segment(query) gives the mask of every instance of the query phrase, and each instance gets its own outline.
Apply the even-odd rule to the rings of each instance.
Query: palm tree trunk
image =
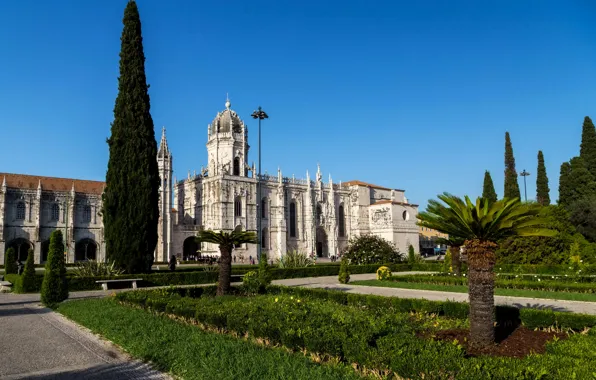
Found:
[[[220,259],[219,270],[218,285],[216,293],[217,296],[227,295],[229,292],[231,280],[231,263],[232,259],[231,254],[232,249],[221,245],[219,246],[220,252]]]
[[[494,291],[495,277],[494,272],[496,244],[488,241],[474,240],[470,240],[465,242],[465,247],[468,259],[468,264],[469,280],[468,278],[470,311],[469,317],[470,321],[470,342],[469,347],[470,353],[480,353],[494,344],[495,335],[494,328]]]
[[[461,275],[461,268],[460,251],[460,247],[456,246],[451,246],[449,247],[451,258],[451,262],[454,273],[457,277]]]

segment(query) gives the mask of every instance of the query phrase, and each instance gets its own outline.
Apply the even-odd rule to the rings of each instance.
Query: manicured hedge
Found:
[[[498,275],[494,283],[497,288],[510,289],[523,289],[534,290],[557,291],[569,292],[590,293],[596,293],[596,282],[576,282],[553,280],[537,280],[506,278],[500,278]],[[393,277],[387,280],[394,282],[423,283],[442,285],[462,285],[467,286],[468,282],[467,277],[462,277],[439,275],[412,275]]]
[[[388,301],[380,301],[383,297],[349,294],[344,299],[335,294],[322,297],[320,289],[308,295],[301,288],[298,293],[272,286],[269,291],[277,289],[278,293],[251,297],[211,297],[216,288],[208,287],[199,291],[187,289],[167,289],[118,293],[115,298],[122,303],[139,306],[152,311],[175,315],[226,331],[258,338],[296,350],[328,354],[369,369],[388,369],[405,378],[452,379],[582,379],[593,378],[593,359],[596,354],[596,333],[576,334],[566,340],[549,344],[545,354],[529,356],[523,359],[487,357],[467,357],[462,347],[456,342],[436,341],[420,337],[420,333],[429,327],[421,321],[404,313],[378,306]],[[518,314],[527,327],[545,327],[555,325],[579,329],[596,324],[596,317],[532,310]],[[461,318],[462,305],[454,303],[448,307],[444,304],[432,308],[433,301],[423,306],[427,312],[441,309],[447,314],[457,314]],[[419,300],[388,299],[391,305],[403,310],[416,306]],[[497,313],[509,316],[516,315],[514,308],[499,309]],[[182,297],[193,292],[194,296],[207,295],[199,298]],[[342,293],[334,291],[325,291],[329,293]]]

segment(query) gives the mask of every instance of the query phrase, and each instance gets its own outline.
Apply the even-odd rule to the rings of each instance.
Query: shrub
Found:
[[[305,267],[309,266],[313,264],[313,260],[306,255],[306,253],[299,252],[295,250],[289,251],[283,256],[279,259],[277,259],[277,263],[280,268],[298,268]]]
[[[261,252],[261,257],[259,262],[258,275],[259,281],[262,288],[263,288],[271,283],[272,279],[271,271],[269,266],[267,262],[267,254],[263,252]]]
[[[68,286],[66,280],[66,271],[64,257],[64,247],[61,230],[56,230],[51,233],[48,257],[45,269],[41,292],[41,300],[43,304],[49,307],[54,307],[59,303],[68,298]]]
[[[24,293],[36,292],[36,274],[34,264],[34,252],[31,248],[28,253],[27,259],[25,264],[23,273],[21,276],[21,287],[20,291]]]
[[[442,268],[442,272],[451,272],[451,266],[452,262],[451,257],[451,250],[449,249],[447,249],[443,263]]]
[[[72,272],[75,277],[86,277],[109,276],[116,276],[122,274],[123,270],[115,268],[114,263],[108,263],[90,260],[77,263],[77,267]]]
[[[16,261],[15,252],[13,248],[11,247],[6,251],[5,258],[5,274],[16,274],[18,270]]]
[[[352,264],[375,264],[398,263],[403,261],[403,256],[392,243],[376,235],[367,234],[351,238],[345,251],[343,256],[349,259]]]
[[[392,274],[391,269],[385,266],[383,266],[379,268],[376,273],[377,275],[377,280],[386,280],[391,278],[392,276]]]
[[[410,264],[414,264],[420,261],[420,256],[416,255],[413,245],[409,245],[408,252],[408,263]]]
[[[345,284],[349,283],[350,279],[350,275],[348,263],[348,259],[344,256],[341,260],[338,279],[340,283]]]
[[[259,274],[255,271],[250,271],[245,274],[244,273],[243,281],[243,285],[247,292],[254,294],[254,293],[258,293],[261,287],[261,284],[258,275]]]

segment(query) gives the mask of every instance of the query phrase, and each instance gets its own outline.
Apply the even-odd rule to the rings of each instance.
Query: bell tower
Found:
[[[228,97],[225,104],[225,110],[219,112],[211,124],[208,125],[208,140],[207,144],[208,164],[208,174],[210,177],[219,176],[224,174],[243,177],[248,177],[248,153],[249,149],[248,140],[248,130],[245,124],[239,117],[236,112],[231,109],[231,103]]]
[[[155,261],[162,262],[168,262],[171,255],[172,229],[172,183],[173,165],[172,167],[173,158],[169,150],[166,137],[166,130],[163,126],[161,139],[157,157],[158,167],[160,179],[159,204],[159,211],[160,215],[158,225],[158,243],[156,248]]]

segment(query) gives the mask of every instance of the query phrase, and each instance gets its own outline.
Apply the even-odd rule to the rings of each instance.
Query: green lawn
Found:
[[[506,296],[565,300],[596,302],[596,294],[588,293],[558,292],[550,291],[529,290],[521,289],[505,289],[495,288],[495,295]],[[421,283],[390,281],[366,280],[364,281],[358,281],[350,282],[350,284],[368,286],[387,287],[407,289],[414,289],[464,293],[468,293],[468,287],[461,285],[444,285]]]
[[[166,317],[153,315],[149,312],[120,305],[115,300],[111,299],[94,299],[64,302],[58,309],[60,313],[120,346],[130,354],[142,360],[152,362],[158,370],[168,372],[185,379],[354,379],[362,379],[348,365],[321,365],[315,363],[300,353],[291,353],[279,348],[269,348],[229,336],[206,332],[194,326],[174,321]]]

